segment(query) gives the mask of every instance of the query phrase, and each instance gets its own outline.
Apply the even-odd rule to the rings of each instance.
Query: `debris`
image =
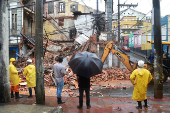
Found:
[[[126,89],[126,86],[123,86],[123,89]]]
[[[75,94],[73,92],[69,92],[69,96],[71,97]]]
[[[75,53],[85,51],[88,49],[89,45],[93,48],[90,48],[91,52],[95,52],[96,50],[95,45],[97,41],[96,35],[92,35],[87,42],[82,45],[75,43],[74,43],[72,47],[68,46],[66,45],[68,44],[60,44],[56,41],[48,39],[43,39],[43,46],[45,51],[44,54],[43,58],[44,62],[44,85],[47,86],[56,86],[55,76],[54,75],[52,69],[53,71],[53,65],[56,63],[55,58],[57,56],[62,55],[62,56],[67,58],[67,59],[69,62],[74,52]],[[97,83],[104,82],[115,80],[129,80],[131,72],[128,69],[124,68],[125,69],[117,68],[104,68],[102,71],[102,73],[94,76],[90,78],[91,84],[90,91],[94,90],[94,87],[91,86],[101,85]],[[72,92],[70,91],[80,88],[78,87],[77,76],[72,72],[71,68],[68,67],[67,70],[67,74],[64,78],[64,82],[65,84],[64,88],[69,89],[64,91],[65,92]],[[26,60],[29,59],[27,58],[32,59],[34,66],[35,64],[35,60],[34,56],[35,52],[35,45],[30,43],[26,43],[26,45],[30,47],[29,53],[24,56],[25,55],[20,55],[20,59],[18,61],[16,65],[16,67],[20,68],[23,73],[25,66],[26,68]],[[21,74],[19,74],[22,83],[20,83],[20,90],[25,91],[29,90],[28,89],[26,83],[26,76],[24,76]],[[111,89],[115,89],[119,87],[117,86],[112,86],[108,83],[107,85],[102,85],[103,88]],[[102,42],[104,45],[108,43],[109,42]],[[126,86],[123,86],[123,89],[126,89]],[[74,95],[70,93],[70,97]],[[96,92],[99,93],[101,92]]]
[[[116,110],[121,111],[122,110],[119,106]]]

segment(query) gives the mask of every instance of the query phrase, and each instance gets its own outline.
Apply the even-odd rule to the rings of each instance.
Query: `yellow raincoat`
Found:
[[[27,66],[26,66],[24,70],[23,75],[26,75],[27,86],[30,88],[31,87],[35,87],[36,85],[36,73],[35,66],[33,65],[29,65]]]
[[[10,62],[9,69],[9,74],[11,86],[14,86],[19,85],[19,81],[20,83],[19,79],[20,80],[17,69],[16,68],[12,63],[13,62]]]
[[[141,68],[134,70],[131,75],[130,78],[131,83],[134,85],[135,85],[134,88],[133,95],[132,99],[138,101],[142,101],[148,98],[146,96],[148,83],[152,80],[152,76],[150,72],[148,70]]]

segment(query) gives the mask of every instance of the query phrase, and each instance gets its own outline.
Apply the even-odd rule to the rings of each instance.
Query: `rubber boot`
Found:
[[[19,96],[19,92],[15,92],[15,99],[22,98],[22,96]]]
[[[82,109],[83,107],[83,105],[79,103],[80,104],[76,107],[79,109]]]
[[[14,98],[14,95],[12,90],[11,93],[11,98]]]
[[[58,98],[58,104],[66,103],[64,102],[66,101],[62,101],[61,98],[56,97]]]

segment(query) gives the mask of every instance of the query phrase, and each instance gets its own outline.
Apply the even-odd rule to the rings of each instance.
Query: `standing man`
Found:
[[[11,58],[10,61],[9,69],[9,73],[11,88],[11,98],[14,98],[14,96],[13,92],[15,92],[15,99],[22,98],[22,96],[19,96],[19,82],[21,82],[20,78],[18,74],[18,72],[15,66],[14,65],[16,60],[14,59],[16,58]]]
[[[23,75],[26,75],[27,87],[28,85],[29,92],[29,96],[27,97],[31,98],[32,96],[32,88],[34,88],[35,94],[36,96],[36,72],[35,67],[36,66],[32,65],[32,60],[30,59],[27,60],[27,65],[24,70]]]
[[[144,66],[144,61],[140,60],[139,59],[138,64],[139,68],[134,70],[131,75],[130,78],[131,83],[135,86],[134,87],[133,95],[132,99],[137,101],[138,102],[138,106],[136,106],[137,109],[142,110],[142,106],[141,101],[144,101],[145,105],[144,106],[145,109],[148,109],[147,100],[146,94],[147,92],[147,87],[149,83],[152,79],[152,77],[151,73],[147,70],[143,68]]]
[[[149,59],[149,60],[152,64],[154,61],[154,55],[151,51],[151,53],[148,59]]]
[[[82,109],[83,103],[83,93],[85,90],[86,96],[86,105],[88,110],[91,106],[90,103],[90,78],[83,77],[79,75],[77,75],[78,80],[79,92],[79,106],[78,104],[77,108]]]
[[[60,55],[58,58],[58,62],[54,64],[53,69],[53,71],[55,75],[55,80],[57,88],[57,92],[56,95],[57,93],[58,104],[60,104],[65,103],[65,102],[61,100],[61,95],[64,84],[64,77],[66,73],[65,70],[64,66],[62,65],[63,59]],[[57,58],[56,59],[57,61]]]

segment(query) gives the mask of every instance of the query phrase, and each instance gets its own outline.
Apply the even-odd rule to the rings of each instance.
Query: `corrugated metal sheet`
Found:
[[[83,34],[79,35],[75,40],[77,42],[81,45],[85,43],[85,41],[86,43],[88,39],[89,41],[89,37],[88,37]]]
[[[107,41],[107,34],[105,33],[101,33],[100,37],[99,35],[99,40],[103,41],[101,40],[106,41]]]

